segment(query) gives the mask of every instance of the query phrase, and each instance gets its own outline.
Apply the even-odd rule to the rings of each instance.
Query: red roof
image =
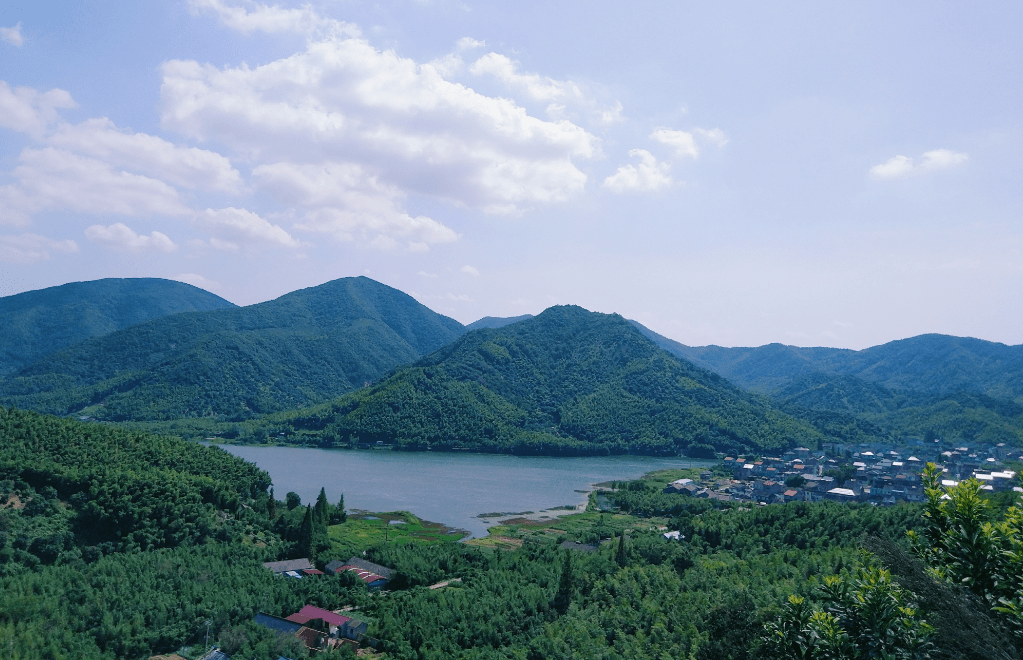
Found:
[[[338,567],[335,572],[348,571],[355,573],[357,577],[368,584],[370,584],[379,580],[387,581],[387,578],[361,568],[349,565]]]
[[[786,497],[793,497],[797,495],[797,491],[795,490],[787,490],[782,494]]]
[[[321,619],[329,625],[340,626],[351,620],[349,617],[342,616],[326,610],[310,605],[305,605],[297,614],[291,616],[305,616],[307,621],[314,619]],[[300,623],[305,623],[305,621],[299,621],[288,616],[288,619]]]
[[[302,569],[302,572],[307,575],[324,575],[323,571],[321,571],[317,569]]]

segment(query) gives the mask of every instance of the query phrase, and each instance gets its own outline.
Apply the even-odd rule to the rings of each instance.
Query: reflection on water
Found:
[[[486,527],[497,519],[479,519],[478,514],[493,512],[539,511],[553,507],[584,503],[591,484],[607,481],[636,478],[649,471],[668,468],[711,465],[714,461],[632,456],[556,458],[477,454],[431,453],[412,453],[372,450],[329,450],[289,447],[261,447],[221,445],[223,449],[252,462],[268,472],[272,478],[277,499],[292,491],[300,495],[304,504],[313,502],[323,486],[330,502],[335,503],[344,494],[346,508],[381,512],[407,510],[423,519],[467,530],[474,536],[486,535]]]

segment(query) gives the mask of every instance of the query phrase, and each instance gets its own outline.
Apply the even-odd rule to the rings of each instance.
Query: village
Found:
[[[954,486],[971,477],[983,482],[983,489],[990,492],[1021,491],[1016,471],[1006,468],[1006,462],[1023,461],[1017,450],[1002,443],[994,445],[986,444],[942,450],[939,446],[929,447],[918,441],[915,445],[905,446],[826,444],[819,450],[798,447],[776,457],[724,456],[718,470],[702,472],[699,480],[679,479],[667,485],[664,492],[725,501],[738,501],[762,504],[828,500],[843,502],[862,502],[886,506],[902,501],[925,502],[920,473],[928,462],[936,463],[944,472],[942,486]]]

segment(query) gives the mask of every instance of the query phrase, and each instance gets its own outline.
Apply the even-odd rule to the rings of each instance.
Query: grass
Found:
[[[349,556],[360,553],[368,548],[382,543],[395,544],[417,543],[428,544],[458,541],[465,536],[465,532],[447,527],[442,524],[422,521],[408,511],[376,513],[361,512],[350,513],[345,523],[330,526],[328,530],[331,546],[330,552],[338,556]]]

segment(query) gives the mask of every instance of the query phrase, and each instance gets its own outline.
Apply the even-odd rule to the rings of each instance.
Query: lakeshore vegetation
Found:
[[[1021,510],[1001,507],[967,487],[953,490],[948,501],[931,478],[928,504],[883,508],[822,502],[753,508],[662,493],[662,487],[675,473],[619,484],[604,495],[606,509],[549,521],[509,520],[494,532],[505,544],[455,543],[420,527],[382,542],[378,533],[388,527],[346,515],[343,502],[302,502],[292,493],[278,502],[265,473],[217,448],[0,407],[0,592],[0,646],[9,658],[137,658],[177,650],[193,658],[205,647],[206,633],[225,650],[246,658],[306,657],[308,650],[251,623],[257,611],[283,616],[308,603],[330,609],[352,606],[368,624],[378,652],[389,658],[701,658],[876,657],[880,648],[891,657],[1019,657]],[[368,559],[396,569],[389,593],[371,593],[352,577],[327,575],[299,580],[271,575],[261,561],[307,555],[319,563],[363,552]],[[974,628],[991,632],[990,639],[960,634],[948,612],[920,586],[947,591],[971,607]],[[935,568],[916,583],[899,577],[888,555]],[[863,538],[874,538],[882,553],[863,554]],[[822,638],[842,655],[820,655]],[[680,531],[682,542],[664,539],[664,529]],[[968,640],[955,647],[949,636]]]

